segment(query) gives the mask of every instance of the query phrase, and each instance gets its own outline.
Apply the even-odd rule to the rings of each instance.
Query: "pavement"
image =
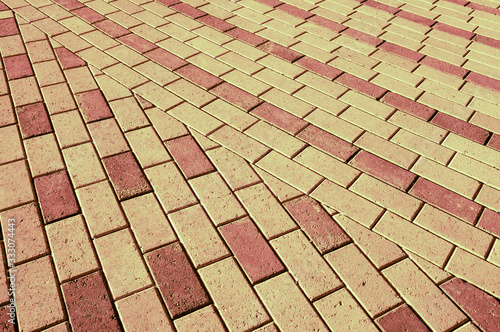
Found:
[[[5,331],[435,331],[500,331],[500,3],[488,0],[363,0],[113,0],[0,0],[0,217],[2,230],[0,288],[0,330]]]

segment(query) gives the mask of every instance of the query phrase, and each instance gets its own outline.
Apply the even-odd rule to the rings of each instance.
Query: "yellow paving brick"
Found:
[[[249,330],[259,326],[269,321],[270,319],[263,306],[255,294],[237,265],[233,258],[228,258],[199,270],[200,275],[214,301],[215,305],[218,309],[230,332],[235,331]]]
[[[201,9],[205,12],[223,20],[229,19],[235,15],[231,13],[231,12],[227,10],[216,5],[214,5],[210,3],[205,3],[205,5],[203,5]]]
[[[190,55],[198,53],[199,51],[192,47],[184,44],[184,42],[191,39],[197,35],[174,23],[169,23],[156,29],[166,34],[171,36],[175,36],[175,38],[170,38],[158,43],[159,46],[166,49],[175,54],[179,55],[185,52],[192,53]]]
[[[333,60],[328,63],[328,64],[341,70],[365,80],[369,80],[373,78],[377,73],[377,72],[355,63],[347,60],[341,57],[338,57]]]
[[[237,129],[241,131],[245,130],[247,128],[256,122],[258,122],[256,118],[246,113],[224,101],[218,99],[213,102],[203,107],[203,110],[208,113]]]
[[[146,127],[138,130],[131,131],[125,134],[125,136],[140,164],[142,168],[146,168],[155,165],[172,160],[156,133],[152,127]]]
[[[245,18],[238,16],[234,16],[226,20],[227,22],[253,33],[262,29],[261,25],[254,22]],[[231,3],[233,2],[227,1],[225,2],[227,3]],[[267,15],[270,16],[271,18],[271,15]]]
[[[78,111],[72,111],[54,115],[51,118],[52,124],[53,124],[58,141],[61,148],[65,148],[71,146],[83,143],[90,141],[90,137],[87,132],[85,126],[81,117]]]
[[[340,288],[342,284],[335,274],[314,247],[300,230],[298,230],[279,237],[271,241],[271,244],[285,264],[291,274],[310,300],[313,301],[319,297],[336,289]]]
[[[466,197],[472,199],[480,186],[479,182],[468,177],[451,169],[425,158],[420,158],[412,168],[411,171],[440,185]]]
[[[24,45],[20,35],[13,35],[9,36],[0,38],[0,50],[2,54],[2,57],[6,57],[26,53]],[[27,43],[27,47],[34,43]],[[53,55],[52,58],[48,58],[47,60],[53,59]]]
[[[196,198],[174,163],[175,162],[168,162],[170,163],[163,164],[146,169],[145,172],[165,212],[169,213],[178,209],[195,204],[197,202]]]
[[[143,330],[151,331],[155,330],[160,331],[174,331],[168,315],[163,307],[159,296],[155,288],[150,288],[146,290],[132,295],[115,302],[119,315],[126,331]]]
[[[413,133],[426,138],[436,143],[440,143],[447,133],[447,131],[408,114],[400,111],[396,111],[387,121],[405,129]]]
[[[144,252],[178,240],[160,205],[152,193],[149,194],[143,195],[122,202],[121,204],[124,211],[139,245],[140,250]]]
[[[30,166],[32,176],[35,177],[66,168],[65,167],[54,134],[48,134],[40,136],[34,137],[24,141],[26,152]]]
[[[362,174],[349,189],[361,196],[366,198],[409,220],[411,220],[422,204],[419,200],[401,191],[396,189],[391,186],[368,175]]]
[[[398,245],[415,253],[442,268],[453,248],[452,244],[445,241],[439,237],[408,221],[390,212],[386,212],[375,226],[373,230]]]
[[[152,282],[133,237],[129,229],[124,229],[96,239],[95,238],[94,243],[113,297],[118,298],[151,285]]]
[[[486,185],[483,185],[478,195],[475,200],[483,205],[484,205],[490,208],[499,212],[500,212],[500,191]]]
[[[462,154],[457,153],[449,165],[449,167],[456,170],[461,173],[465,174],[484,183],[492,186],[500,190],[500,183],[499,170]]]
[[[427,45],[422,48],[419,52],[426,55],[440,60],[454,65],[459,67],[463,65],[466,59],[463,58],[462,55],[459,55],[451,53],[446,50],[443,50],[439,48],[432,46]],[[465,66],[463,67],[468,69],[470,69]]]
[[[122,63],[120,63],[104,69],[103,70],[105,73],[117,81],[121,84],[130,89],[140,86],[148,81],[146,78]]]
[[[206,54],[201,53],[194,56],[189,57],[188,61],[205,70],[211,73],[216,76],[220,76],[232,70],[232,68],[224,63],[206,55]]]
[[[245,75],[245,74],[235,70],[234,70],[222,76],[221,79],[222,79],[256,96],[260,95],[271,88],[271,86],[260,81],[252,77]]]
[[[64,73],[67,79],[71,89],[73,93],[77,93],[92,90],[98,88],[92,76],[92,75],[87,67],[77,67],[79,68],[68,69],[64,71]]]
[[[439,288],[419,270],[417,266],[408,259],[406,259],[398,263],[383,270],[383,274],[391,283],[406,301],[433,330],[445,331],[454,328],[468,319]]]
[[[170,219],[178,236],[185,247],[196,268],[202,267],[220,259],[229,256],[230,254],[211,222],[200,205],[197,205],[169,214]]]
[[[175,74],[152,61],[148,61],[134,67],[134,69],[151,80],[163,86],[167,84],[172,82],[179,78]]]
[[[305,193],[308,193],[316,187],[320,183],[323,178],[319,175],[310,171],[306,168],[274,151],[272,151],[258,162],[257,165],[282,180]],[[297,177],[297,173],[302,176]]]
[[[64,82],[64,77],[55,60],[50,61],[42,62],[33,65],[38,82],[41,87],[58,83]]]
[[[484,114],[495,118],[496,119],[500,120],[500,117],[497,112],[493,111],[497,108],[497,103],[489,101],[484,100],[480,98],[477,98],[477,94],[468,106],[470,108]],[[488,99],[497,99],[495,95],[494,97]],[[490,96],[485,96],[483,97],[487,98]],[[477,92],[477,88],[476,91],[474,92]]]
[[[122,98],[132,96],[132,92],[128,89],[119,83],[115,80],[106,75],[100,75],[95,77],[107,101],[111,101]]]
[[[450,278],[452,275],[433,264],[417,255],[413,253],[408,251],[406,252],[411,260],[422,269],[427,276],[436,284],[440,283]]]
[[[163,25],[166,23],[163,19],[156,15],[147,11],[144,11],[139,13],[134,14],[134,16],[147,23],[130,29],[131,31],[140,36],[153,43],[157,43],[170,37],[168,35],[154,28]]]
[[[333,39],[338,36],[338,33],[320,25],[314,24],[316,23],[311,23],[306,21],[298,26],[298,29],[307,31],[308,32],[313,34],[326,40],[329,41]]]
[[[239,9],[232,12],[236,14],[237,15],[246,18],[258,24],[261,24],[270,20],[269,18],[262,14],[258,12],[248,8],[243,7]]]
[[[205,151],[216,148],[221,146],[219,144],[209,139],[203,135],[192,129],[189,129],[189,131],[193,137],[204,151]]]
[[[185,42],[186,44],[191,46],[208,55],[214,57],[216,57],[223,54],[227,51],[226,49],[202,37],[199,37],[192,39]]]
[[[94,45],[99,49],[102,50],[106,50],[116,46],[120,44],[112,38],[102,32],[98,31],[99,30],[95,30],[81,35],[81,37],[88,41],[90,43]],[[113,54],[117,54],[117,50],[112,51],[112,53],[110,49],[110,54],[113,55]],[[130,53],[134,53],[131,51],[127,52]]]
[[[500,266],[500,243],[498,239],[496,239],[493,245],[490,253],[488,256],[487,260],[492,263],[498,266]]]
[[[132,67],[144,62],[148,60],[146,57],[136,52],[124,45],[119,45],[117,46],[106,50],[106,53],[119,60],[125,64]]]
[[[9,81],[10,90],[14,103],[16,107],[24,105],[42,101],[42,97],[35,78],[34,76],[29,76],[31,77],[27,77]]]
[[[140,95],[151,103],[165,111],[169,110],[173,107],[182,103],[182,99],[153,82],[149,82],[134,89],[134,92]]]
[[[422,90],[416,88],[410,85],[388,76],[384,74],[380,74],[370,81],[372,83],[379,86],[402,95],[410,99],[415,100],[419,97],[422,92]]]
[[[405,254],[397,245],[353,220],[341,214],[338,214],[333,217],[354,241],[358,247],[373,263],[377,269],[379,269],[405,256]]]
[[[221,320],[212,305],[209,305],[194,312],[179,318],[174,321],[175,326],[179,332],[202,331],[224,331],[224,326]]]
[[[339,84],[334,83],[329,80],[317,75],[310,72],[306,72],[299,77],[298,76],[296,80],[304,84],[322,92],[332,97],[337,98],[341,95],[345,93],[348,89]]]
[[[460,332],[476,332],[480,331],[473,323],[469,322],[461,326],[455,330],[453,331]]]
[[[456,90],[443,84],[426,79],[418,87],[426,91],[432,91],[436,95],[448,99],[453,102],[457,103],[463,106],[465,106],[468,104],[472,97],[469,95]]]
[[[321,51],[330,53],[339,47],[339,44],[337,44],[333,42],[327,42],[322,38],[310,33],[304,33],[296,38],[296,40],[298,40],[304,43],[311,45],[320,49]]]
[[[24,157],[23,147],[21,139],[20,134],[16,125],[9,126],[0,128],[0,138],[2,142],[2,146],[0,148],[0,164],[1,164],[25,158]]]
[[[217,169],[233,191],[260,182],[260,180],[253,170],[244,159],[225,148],[221,147],[206,152],[206,153],[214,164]]]
[[[352,182],[360,173],[359,171],[348,165],[314,148],[309,146],[298,154],[293,160],[309,168],[323,176],[344,187],[349,186]]]
[[[224,47],[233,51],[254,61],[256,61],[268,54],[252,46],[246,44],[238,40],[234,40],[230,42],[225,44]]]
[[[413,73],[426,78],[440,83],[455,89],[459,89],[463,84],[463,80],[457,77],[450,74],[447,74],[427,66],[419,66]]]
[[[49,114],[55,114],[74,109],[76,109],[76,105],[67,84],[63,83],[59,84],[48,86],[41,88],[42,94]]]
[[[314,305],[332,331],[341,330],[347,327],[353,330],[365,331],[370,332],[378,331],[377,327],[372,322],[350,293],[344,288],[343,288],[315,302]]]
[[[358,64],[371,69],[379,63],[381,62],[373,57],[367,56],[353,50],[344,47],[340,47],[333,52],[333,54],[341,57]],[[389,54],[391,53],[386,53]]]
[[[122,131],[125,132],[149,125],[147,118],[144,112],[137,103],[134,97],[126,98],[110,102],[109,104],[115,116]]]
[[[180,26],[181,27],[190,31],[200,27],[203,26],[203,25],[190,18],[179,13],[174,13],[176,14],[170,15],[166,18],[170,21]]]
[[[366,150],[371,152],[400,166],[407,169],[411,166],[418,157],[418,155],[395,144],[391,142],[385,140],[375,135],[368,132],[366,132],[354,143],[357,145]]]
[[[245,135],[246,134],[260,142],[261,142],[272,148],[272,149],[281,153],[290,158],[307,145],[302,141],[275,127],[270,125],[263,121],[259,121],[253,125],[245,131]]]
[[[444,165],[449,161],[454,154],[452,150],[444,147],[443,146],[427,140],[422,137],[405,130],[400,130],[391,138],[391,142],[395,143],[417,153]]]
[[[46,39],[37,41],[26,44],[26,48],[30,57],[31,62],[34,63],[46,61],[55,59],[55,56],[49,43]],[[8,56],[8,54],[3,54],[5,53],[2,48],[2,56]],[[24,51],[20,53],[25,53]]]
[[[349,107],[346,111],[342,113],[339,117],[359,127],[367,130],[383,138],[387,139],[393,135],[399,128],[378,118],[358,109],[353,107]]]
[[[482,257],[485,257],[493,238],[493,237],[475,227],[470,225],[439,210],[429,205],[425,205],[416,218],[414,223],[463,248]]]
[[[275,30],[279,28],[278,27],[282,26],[282,23],[275,23],[275,29],[264,29],[256,33],[256,35],[260,36],[273,42],[277,43],[286,47],[290,47],[292,45],[296,43],[296,40],[285,33],[282,33]],[[282,31],[287,32],[293,28],[289,27],[287,30],[287,26],[284,27],[279,30]],[[274,23],[268,22],[272,25]],[[266,24],[262,25],[270,26]]]
[[[127,29],[129,29],[135,26],[140,25],[141,21],[122,11],[118,11],[107,15],[107,19],[108,18],[122,26]]]
[[[252,76],[260,80],[288,93],[291,94],[300,89],[303,85],[281,74],[266,68],[266,69],[262,70]]]
[[[321,62],[326,63],[335,58],[335,56],[330,53],[308,43],[304,42],[300,42],[291,46],[290,49],[291,49],[308,56]]]
[[[75,190],[91,235],[93,238],[117,229],[127,226],[127,222],[120,209],[111,187],[108,181],[104,181],[81,188]]]
[[[422,42],[426,38],[425,33],[413,30],[411,30],[405,27],[399,25],[393,24],[391,24],[384,28],[384,30],[400,36],[405,37],[418,42]],[[384,39],[382,34],[382,36],[379,36]]]
[[[348,105],[334,98],[328,96],[316,90],[309,88],[307,86],[295,93],[294,92],[294,96],[305,101],[326,111],[334,115],[337,115],[348,107]],[[306,114],[304,114],[300,117],[302,117]],[[299,114],[295,114],[299,116]]]
[[[303,331],[329,331],[312,307],[288,273],[284,273],[255,286],[256,291],[266,306],[275,322],[282,331],[296,330]],[[297,320],[296,317],[302,317]]]
[[[498,58],[497,57],[489,56],[489,55],[471,50],[465,56],[465,58],[490,66],[497,68],[499,68],[498,62]]]
[[[482,162],[497,168],[500,168],[500,152],[497,151],[480,144],[472,141],[463,137],[450,133],[447,138],[443,141],[443,145],[448,147],[465,155],[469,156]]]
[[[67,148],[62,151],[64,159],[67,165],[71,180],[75,188],[81,187],[107,178],[103,170],[98,157],[91,142],[83,144]]]
[[[52,223],[46,226],[46,230],[56,268],[57,273],[61,282],[81,275],[91,271],[99,269],[99,265],[86,229],[85,222],[81,215],[76,216],[64,219],[56,223]]]
[[[16,303],[17,323],[21,331],[33,331],[61,321],[65,318],[65,313],[61,303],[62,301],[56,277],[53,271],[53,267],[49,256],[45,256],[18,266],[16,276]]]
[[[373,317],[402,302],[401,298],[389,285],[361,252],[354,244],[350,244],[325,255],[326,259],[335,271],[372,318]]]
[[[467,46],[470,42],[470,40],[444,32],[440,31],[436,29],[432,29],[428,34],[428,36],[434,37],[441,40],[446,41],[459,46],[462,47],[467,47]]]
[[[95,47],[92,47],[81,51],[76,54],[87,62],[100,69],[116,64],[117,60],[111,57],[105,53]]]
[[[277,106],[301,118],[310,113],[315,107],[277,89],[272,89],[267,92],[260,97],[268,102]],[[306,92],[310,91],[315,91],[311,89],[300,95],[304,98],[310,99]],[[316,91],[317,95],[318,93],[326,98],[329,96],[323,95]]]
[[[86,2],[86,6],[87,6],[93,9],[99,13],[103,15],[111,14],[112,13],[117,11],[117,9],[109,4],[102,0],[92,0],[94,1]]]
[[[485,75],[491,77],[495,79],[500,79],[500,69],[498,69],[486,64],[480,63],[474,60],[469,59],[463,66],[463,68],[465,68],[477,73]]]
[[[97,150],[101,158],[103,158],[130,150],[128,145],[115,119],[113,118],[103,120],[94,122],[87,124],[89,130]]]
[[[375,71],[381,73],[402,82],[410,85],[413,87],[417,86],[422,80],[422,77],[418,76],[419,75],[412,74],[405,70],[389,64],[383,62],[372,69]]]
[[[270,150],[266,146],[244,134],[226,125],[221,128],[209,136],[209,138],[215,141],[224,146],[230,150],[240,155],[247,160],[252,163],[266,154]]]
[[[260,70],[264,67],[236,53],[232,52],[228,52],[218,57],[219,60],[247,74],[252,75]]]
[[[311,194],[311,197],[315,198],[330,207],[346,215],[367,227],[371,227],[377,218],[382,214],[383,210],[382,208],[344,188],[328,180],[324,180]]]
[[[122,10],[121,11],[125,12],[129,14],[132,14],[136,12],[141,10],[141,8],[135,4],[129,1],[125,0],[117,0],[112,3],[113,6],[118,8]]]
[[[282,74],[291,78],[295,78],[306,71],[300,67],[294,65],[290,63],[278,58],[271,55],[268,55],[256,61],[260,64]]]
[[[185,80],[181,79],[174,82],[168,85],[167,88],[168,89],[182,98],[193,104],[198,107],[202,107],[215,99],[216,97],[193,84],[192,84]]]
[[[188,134],[188,131],[184,125],[180,122],[170,115],[157,108],[152,108],[145,111],[149,119],[152,123],[155,130],[163,141],[181,136]]]
[[[255,170],[272,192],[278,199],[281,202],[303,195],[304,194],[281,180],[268,173],[264,171],[258,167],[254,167]]]
[[[408,71],[413,71],[417,66],[418,68],[418,64],[410,60],[382,50],[377,50],[376,52],[372,54],[372,57],[381,61]]]
[[[432,37],[429,37],[422,42],[422,43],[426,45],[432,46],[439,49],[446,51],[459,56],[469,55],[470,51],[469,53],[466,48],[458,46],[454,44]]]
[[[289,231],[297,228],[297,226],[283,208],[272,195],[270,191],[262,183],[236,191],[236,194],[250,215],[267,239],[274,238]]]
[[[347,141],[352,142],[356,140],[363,132],[362,129],[344,120],[334,116],[321,110],[315,110],[306,117],[305,120]]]
[[[216,226],[232,221],[246,215],[246,213],[234,195],[229,189],[217,171],[209,174],[189,180],[189,183],[200,200],[210,218]]]
[[[339,36],[332,41],[335,44],[340,45],[365,55],[368,55],[376,51],[376,48],[368,44],[361,42],[355,40],[349,37],[342,35]]]
[[[91,45],[91,44],[86,41],[82,38],[74,33],[70,31],[53,37],[56,41],[67,48],[71,51],[73,52],[77,52],[85,49],[92,46]]]

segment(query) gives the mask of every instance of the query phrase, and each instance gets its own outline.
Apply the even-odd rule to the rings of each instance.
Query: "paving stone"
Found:
[[[54,135],[52,133],[47,135],[37,136],[24,141],[26,152],[30,166],[32,176],[35,177],[55,171],[61,170],[65,168],[65,166]]]
[[[430,331],[423,323],[415,313],[405,304],[402,305],[379,318],[376,321],[383,331],[411,330],[414,331],[423,332]]]
[[[193,311],[210,303],[212,303],[196,272],[192,266],[187,255],[180,244],[177,242],[151,252],[146,255],[146,259],[161,293],[171,317],[175,319],[188,312]]]
[[[221,319],[212,305],[210,305],[196,311],[180,318],[174,321],[175,326],[178,331],[186,332],[191,331],[224,331],[224,325]]]
[[[200,148],[192,136],[188,135],[168,141],[166,142],[166,146],[186,178],[189,179],[215,170],[208,159]]]
[[[87,123],[104,119],[109,118],[113,116],[109,107],[104,98],[102,94],[99,90],[92,90],[86,92],[80,93],[75,95],[76,100],[86,122]]]
[[[10,57],[5,57],[4,62],[6,73],[9,80],[12,80],[25,77],[32,76],[34,75],[30,62],[26,54],[23,54]]]

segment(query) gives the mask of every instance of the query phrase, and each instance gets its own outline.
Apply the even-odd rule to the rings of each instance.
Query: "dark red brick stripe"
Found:
[[[188,135],[167,141],[165,144],[168,150],[178,165],[185,177],[188,179],[211,172],[216,171],[209,160],[192,136]]]
[[[345,162],[360,149],[356,147],[356,146],[326,131],[315,126],[310,124],[304,130],[300,132],[297,136],[311,145],[316,147],[323,151],[332,155]]]
[[[444,113],[440,112],[431,120],[431,123],[435,124],[459,135],[481,144],[485,144],[486,141],[490,134],[487,130],[472,124],[456,118]]]
[[[376,319],[376,322],[384,332],[410,331],[415,332],[431,332],[413,311],[405,303],[403,305]]]

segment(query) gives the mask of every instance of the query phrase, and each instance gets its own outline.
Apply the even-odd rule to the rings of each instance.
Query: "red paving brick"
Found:
[[[500,213],[494,211],[490,209],[485,208],[482,215],[481,216],[477,225],[478,227],[487,231],[493,234],[497,237],[500,238]]]
[[[183,77],[194,83],[199,85],[206,89],[210,89],[223,82],[222,80],[215,76],[202,69],[191,64],[180,68],[174,71]]]
[[[479,143],[484,144],[490,133],[486,130],[477,126],[456,118],[441,112],[439,112],[430,122],[466,138]]]
[[[296,64],[297,64],[305,68],[321,75],[332,80],[342,74],[342,71],[338,69],[319,61],[306,56],[297,61]]]
[[[328,213],[322,208],[318,202],[311,198],[306,196],[303,196],[287,202],[284,205],[289,212],[299,225],[305,232],[322,254],[326,253],[352,241],[349,237]]]
[[[15,55],[17,56],[8,57],[4,58],[4,63],[8,79],[12,80],[25,77],[34,75],[30,62],[26,54]]]
[[[211,172],[215,170],[209,160],[193,138],[192,136],[185,136],[167,141],[165,144],[181,170],[187,179]]]
[[[423,332],[430,331],[425,325],[406,304],[405,304],[386,314],[376,320],[380,328],[385,332],[397,332],[402,331]]]
[[[226,241],[245,272],[253,283],[263,280],[284,270],[284,267],[262,235],[257,229],[248,217],[220,227],[220,231]]]
[[[34,182],[40,204],[41,210],[45,223],[47,223],[70,216],[79,212],[80,210],[73,190],[67,172],[63,170],[36,178]]]
[[[440,60],[427,56],[420,62],[423,64],[427,66],[429,66],[446,73],[462,78],[468,73],[468,70],[460,67]]]
[[[9,315],[11,312],[10,308],[11,310],[10,304],[5,304],[4,306],[0,307],[0,330],[3,332],[15,332],[15,325],[14,323],[8,321],[12,319]],[[15,316],[15,313],[12,314]],[[17,322],[16,320],[13,321]],[[1,7],[1,2],[0,5]]]
[[[118,24],[108,19],[95,23],[95,26],[109,35],[114,38],[118,38],[122,36],[126,35],[130,33],[130,31]]]
[[[488,37],[480,35],[477,35],[474,37],[474,41],[496,48],[500,49],[500,40],[495,39]]]
[[[396,13],[396,17],[397,16],[415,23],[427,26],[429,27],[433,25],[436,21],[426,18],[420,15],[414,14],[403,10]]]
[[[409,193],[427,202],[437,206],[451,214],[463,219],[470,223],[474,223],[480,211],[480,205],[447,189],[420,177],[416,182],[414,186],[410,189]]]
[[[250,113],[259,117],[294,135],[305,127],[308,123],[305,121],[275,106],[266,102],[253,109]]]
[[[144,55],[172,70],[175,70],[187,64],[187,62],[179,57],[167,51],[160,48],[158,48],[145,53]]]
[[[305,20],[306,19],[314,15],[314,14],[299,8],[295,6],[284,3],[275,8],[283,11],[291,15]]]
[[[345,30],[341,33],[355,39],[369,44],[375,46],[381,45],[380,44],[384,41],[381,39],[373,36],[358,30],[350,28],[349,28]]]
[[[347,28],[343,25],[323,17],[317,15],[308,19],[308,21],[312,22],[318,25],[325,27],[334,31],[339,32]]]
[[[387,92],[387,90],[374,84],[352,75],[347,73],[343,73],[342,75],[334,80],[337,82],[353,89],[354,90],[362,93],[377,99],[379,98]]]
[[[495,331],[500,329],[500,302],[488,294],[463,280],[454,277],[453,279],[441,285],[441,287],[472,319],[475,324],[484,331]]]
[[[83,115],[85,122],[89,123],[92,122],[112,117],[113,115],[100,90],[92,90],[76,94],[75,97],[78,105]]]
[[[146,255],[146,259],[158,287],[169,312],[172,318],[176,318],[184,314],[192,311],[211,303],[211,301],[196,272],[192,266],[186,253],[180,244],[177,242],[151,252]]]
[[[143,38],[134,34],[130,34],[117,38],[123,43],[128,45],[134,49],[141,53],[144,53],[152,50],[156,48],[157,46]]]
[[[196,20],[223,32],[224,32],[231,29],[235,27],[234,25],[224,21],[214,16],[210,15],[206,15],[202,17],[200,17]]]
[[[399,189],[404,191],[409,187],[416,177],[416,175],[400,167],[366,151],[361,151],[348,163],[363,171],[376,177],[390,184]]]
[[[69,69],[84,66],[86,65],[86,62],[64,47],[59,47],[54,49],[58,59],[63,69]]]
[[[236,27],[235,28],[228,31],[226,33],[238,39],[250,44],[254,46],[257,46],[262,44],[266,42],[266,39],[263,38],[253,33],[247,31],[243,29]]]
[[[256,0],[259,2],[267,5],[273,7],[279,6],[279,5],[283,4],[283,2],[278,0]]]
[[[6,18],[0,20],[0,37],[15,35],[20,33],[15,20],[14,18]]]
[[[378,47],[384,50],[395,54],[413,61],[417,62],[425,56],[415,51],[413,51],[405,47],[389,42],[386,41]]]
[[[297,136],[312,145],[326,152],[331,154],[344,161],[348,160],[351,156],[359,150],[356,146],[313,125],[310,125],[297,135]]]
[[[210,90],[210,91],[217,96],[247,111],[251,110],[253,108],[258,105],[262,102],[260,99],[241,89],[231,84],[225,82]]]
[[[437,22],[432,28],[437,30],[455,35],[467,39],[472,39],[475,35],[474,33],[458,28],[449,25],[441,22]]]
[[[152,190],[143,172],[131,152],[126,152],[103,159],[104,164],[119,200],[123,200],[142,194],[149,192]]]
[[[427,121],[434,115],[435,111],[433,108],[424,105],[416,102],[398,94],[392,92],[388,92],[381,100],[381,101],[387,104],[397,108],[402,111],[406,113],[414,115]]]
[[[278,44],[270,41],[268,41],[263,44],[258,46],[258,50],[259,49],[277,56],[278,57],[290,62],[293,62],[299,59],[304,55],[300,53]]]
[[[487,146],[498,151],[500,151],[500,134],[492,134],[491,138],[490,139],[487,144]]]
[[[55,0],[53,1],[59,4],[65,8],[69,10],[72,10],[83,7],[85,6],[80,2],[76,0]]]
[[[473,72],[472,72],[465,78],[469,81],[488,88],[496,91],[500,91],[500,80],[497,80],[488,76]]]
[[[87,331],[91,330],[100,331],[121,331],[117,314],[111,302],[109,293],[102,272],[98,271],[93,273],[68,282],[61,286],[73,331]]]
[[[73,11],[74,14],[80,17],[86,21],[92,24],[101,21],[105,20],[105,17],[94,10],[88,7],[84,7]]]
[[[397,13],[400,9],[397,8],[392,6],[381,3],[376,1],[370,0],[363,2],[363,5],[365,5],[378,9],[385,11],[389,13],[393,14]]]
[[[185,3],[181,3],[173,5],[172,4],[171,8],[184,14],[195,19],[203,16],[207,14],[206,13],[200,10]]]
[[[28,138],[52,132],[51,122],[50,121],[47,112],[43,103],[36,103],[17,108],[16,111],[18,117],[21,130],[23,138]]]

